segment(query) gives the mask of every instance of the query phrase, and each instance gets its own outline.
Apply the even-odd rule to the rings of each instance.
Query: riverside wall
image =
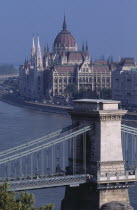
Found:
[[[4,102],[12,105],[21,107],[34,110],[39,111],[51,113],[66,115],[68,115],[67,111],[66,113],[66,108],[69,109],[71,109],[71,107],[63,106],[61,106],[46,104],[33,102],[20,100],[18,98],[12,97],[8,95],[4,95],[0,96],[0,101],[3,101]]]
[[[64,106],[55,105],[39,103],[26,101],[20,100],[18,98],[14,97],[4,94],[2,96],[0,93],[0,101],[2,101],[9,104],[16,106],[23,107],[25,108],[34,110],[39,111],[51,113],[66,115],[68,115],[68,112],[66,110],[72,109],[72,107]],[[122,122],[123,123],[130,126],[137,127],[137,112],[129,112],[123,117]]]

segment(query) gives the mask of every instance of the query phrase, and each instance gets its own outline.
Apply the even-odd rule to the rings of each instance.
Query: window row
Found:
[[[83,72],[89,72],[89,69],[87,68],[83,68]]]
[[[100,77],[93,77],[95,78],[89,77],[80,77],[79,80],[79,82],[100,82],[105,83],[106,82],[110,82],[110,78],[108,77],[106,77],[108,78],[102,77],[102,81]]]
[[[55,78],[54,81],[54,83],[63,83],[64,82],[65,83],[70,82],[68,83],[75,82],[76,82],[76,78],[74,77],[69,78],[68,79],[66,78],[62,79],[64,78],[58,78],[60,79]]]

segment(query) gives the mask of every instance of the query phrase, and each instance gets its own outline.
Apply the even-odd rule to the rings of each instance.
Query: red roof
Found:
[[[83,62],[83,57],[81,52],[75,51],[77,52],[73,51],[75,52],[69,52],[68,55],[68,60],[69,60],[76,61],[74,60],[81,61],[82,60]]]
[[[92,63],[95,64],[106,65],[107,63],[107,61],[105,60],[96,60]]]
[[[55,69],[58,73],[67,73],[65,72],[71,73],[72,72],[73,74],[75,67],[73,66],[56,66]]]
[[[93,65],[93,72],[101,72],[99,73],[104,72],[110,72],[109,67],[108,65]]]

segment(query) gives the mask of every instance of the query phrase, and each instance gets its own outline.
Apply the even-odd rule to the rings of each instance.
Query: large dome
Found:
[[[65,18],[64,16],[63,29],[60,33],[59,33],[55,39],[54,44],[54,49],[58,49],[62,50],[60,49],[71,50],[76,50],[77,46],[76,48],[76,43],[74,37],[70,34],[72,33],[68,32],[66,23]]]
[[[54,48],[55,46],[60,47],[58,46],[63,47],[75,47],[75,40],[71,34],[71,33],[66,30],[62,30],[57,36],[55,39],[54,44]]]

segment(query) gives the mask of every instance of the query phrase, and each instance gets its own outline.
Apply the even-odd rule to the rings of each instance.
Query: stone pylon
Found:
[[[97,100],[83,99],[74,101],[74,107],[69,113],[71,116],[73,123],[79,123],[79,125],[86,124],[91,126],[91,130],[86,136],[86,153],[87,157],[86,164],[86,173],[93,175],[94,181],[91,183],[79,186],[80,187],[67,187],[64,200],[62,202],[62,210],[95,210],[100,209],[103,204],[108,203],[113,201],[124,202],[130,205],[128,191],[128,187],[125,183],[119,184],[119,180],[117,182],[118,176],[124,176],[125,170],[122,151],[121,136],[121,122],[122,116],[126,114],[126,111],[118,109],[119,101],[105,100]],[[82,168],[82,155],[80,155],[82,150],[79,142],[76,146],[76,173],[79,174],[79,169]],[[111,182],[107,181],[110,174],[116,180]],[[73,156],[70,159],[70,169],[72,166]]]

